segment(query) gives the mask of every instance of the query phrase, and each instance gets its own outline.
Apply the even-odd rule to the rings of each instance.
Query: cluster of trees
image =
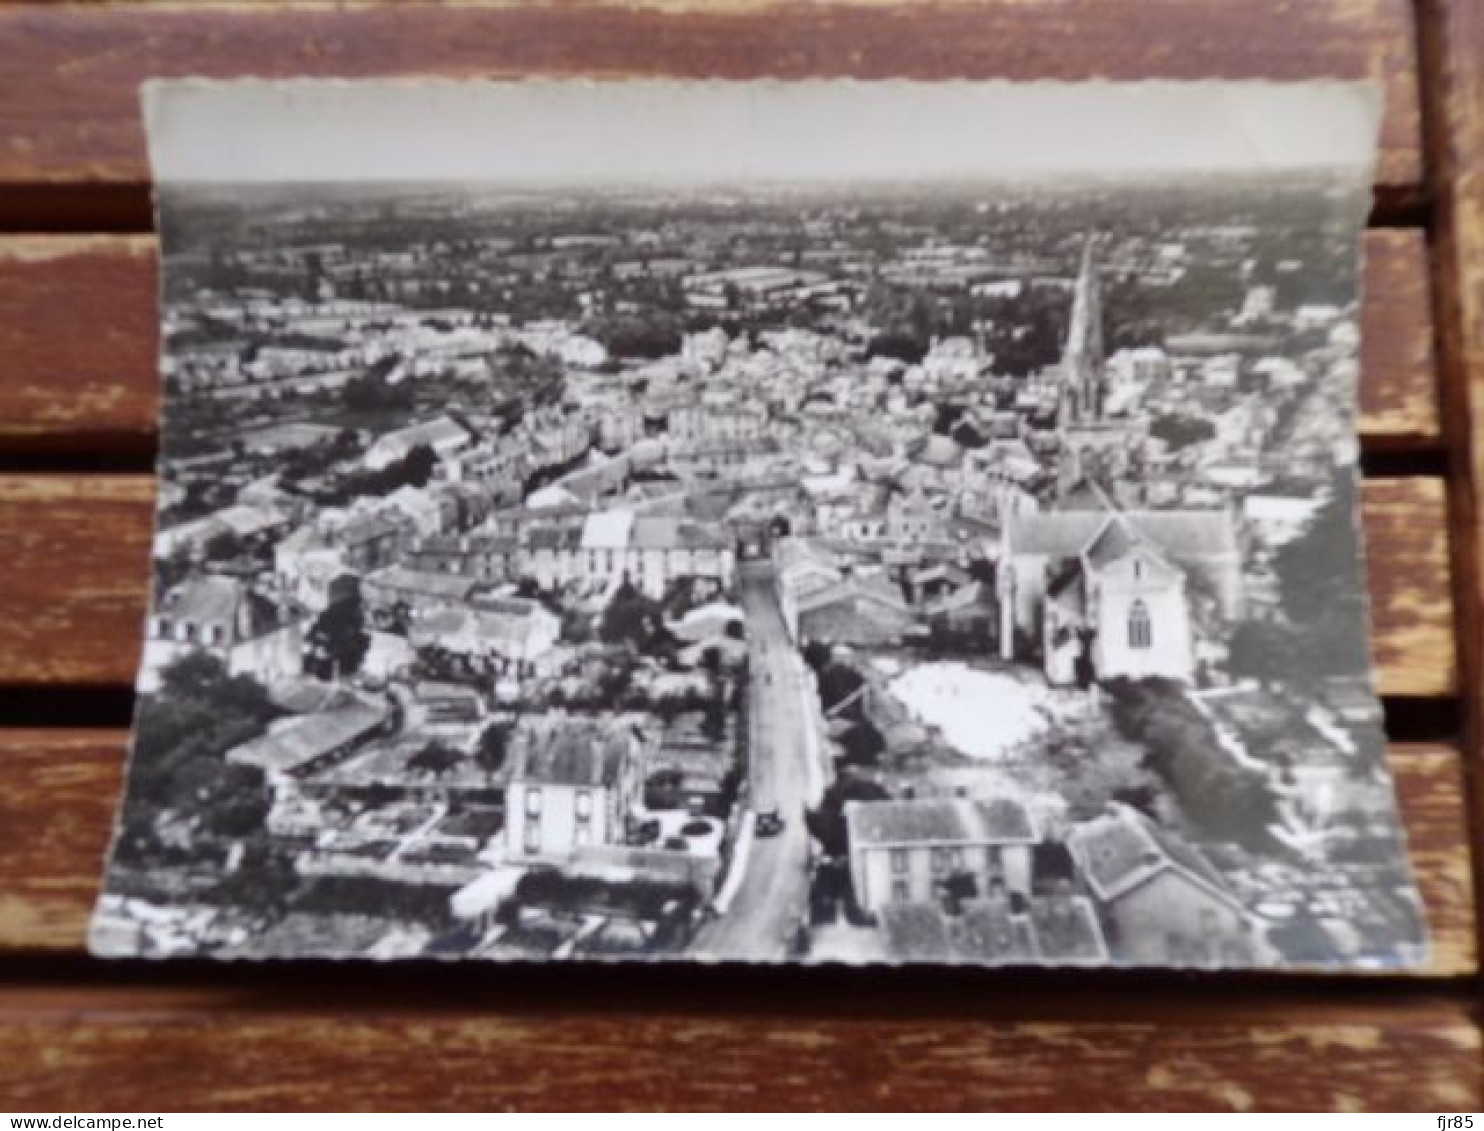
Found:
[[[1152,422],[1149,429],[1151,437],[1162,440],[1171,451],[1177,451],[1194,444],[1207,441],[1215,437],[1215,427],[1207,418],[1180,414],[1170,414],[1159,417]]]
[[[385,496],[405,486],[420,488],[426,485],[432,477],[438,459],[430,446],[418,445],[401,458],[379,469],[363,469],[340,478],[332,486],[313,494],[313,501],[322,506],[337,507],[346,505],[358,497],[370,495]]]
[[[159,693],[142,697],[136,719],[134,756],[130,764],[129,803],[123,812],[118,851],[121,862],[140,866],[176,853],[161,835],[161,820],[189,821],[192,845],[185,854],[217,858],[230,841],[251,838],[262,831],[272,798],[261,770],[227,763],[226,752],[262,733],[279,713],[269,700],[266,690],[249,676],[231,676],[220,660],[204,652],[194,652],[163,669]]]
[[[281,484],[292,484],[324,474],[338,464],[354,459],[361,455],[364,446],[358,434],[353,429],[341,429],[334,437],[324,442],[282,453],[276,460],[279,469],[279,480]]]
[[[703,715],[701,730],[708,737],[719,740],[725,736],[728,707],[724,683],[718,680],[710,692],[693,689],[683,693],[654,697],[644,688],[632,682],[632,670],[625,664],[620,663],[611,666],[578,694],[564,692],[560,685],[554,686],[540,702],[541,706],[556,707],[579,713],[605,713],[613,710],[646,712],[654,714],[667,724],[686,714],[699,712]]]
[[[841,774],[829,785],[816,808],[806,811],[805,820],[807,829],[820,846],[822,854],[828,858],[845,858],[848,854],[848,838],[844,812],[845,803],[852,801],[874,801],[889,800],[890,796],[884,787],[870,779],[852,772],[846,772]]]
[[[648,597],[626,578],[614,593],[599,622],[598,635],[605,644],[628,645],[643,654],[653,655],[673,649],[675,640],[665,623],[663,607],[660,602]]]
[[[304,652],[304,668],[307,673],[323,679],[345,678],[359,671],[370,648],[371,638],[366,628],[364,604],[359,594],[351,594],[332,602],[317,618],[307,633]]]
[[[538,354],[522,343],[508,340],[486,357],[491,380],[487,388],[500,389],[506,398],[495,409],[502,417],[506,430],[516,427],[522,419],[527,407],[539,407],[555,403],[560,397],[564,383],[564,371],[559,358],[548,354]]]
[[[802,648],[802,656],[816,676],[822,708],[827,715],[861,721],[865,719],[862,699],[841,708],[841,704],[856,695],[865,683],[864,678],[849,665],[834,661],[831,646],[812,640]]]
[[[347,382],[339,392],[340,402],[345,410],[359,417],[368,417],[378,420],[404,420],[415,404],[413,390],[408,382],[392,382],[387,378],[398,362],[394,356],[378,363],[362,375]]]
[[[590,319],[583,327],[584,333],[603,344],[611,356],[618,358],[656,359],[674,355],[680,351],[684,330],[683,319],[677,314],[657,310],[641,315],[606,316]]]
[[[1222,747],[1211,723],[1190,703],[1179,684],[1163,679],[1132,680],[1120,678],[1103,683],[1114,725],[1128,739],[1146,749],[1145,765],[1166,784],[1188,822],[1204,839],[1233,842],[1256,852],[1275,847],[1270,828],[1278,821],[1277,800],[1263,775],[1240,766]]]
[[[1368,621],[1365,583],[1357,553],[1357,494],[1355,478],[1346,468],[1337,471],[1329,498],[1307,530],[1275,553],[1273,567],[1279,581],[1284,622],[1243,621],[1230,638],[1228,666],[1234,676],[1285,682],[1302,689],[1329,677],[1363,674],[1369,662]]]
[[[469,757],[466,752],[434,739],[427,743],[407,759],[406,766],[409,771],[434,777],[441,777],[465,763]]]

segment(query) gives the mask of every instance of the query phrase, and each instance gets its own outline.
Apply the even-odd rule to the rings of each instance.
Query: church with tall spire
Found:
[[[1056,428],[1060,443],[1056,493],[1061,498],[1089,477],[1101,481],[1106,488],[1127,494],[1133,485],[1117,483],[1124,470],[1135,421],[1107,419],[1106,363],[1101,282],[1098,268],[1096,235],[1089,235],[1084,243],[1074,287],[1070,315],[1061,359],[1056,371],[1057,389]]]
[[[1073,300],[1060,367],[1061,391],[1058,412],[1058,424],[1062,426],[1091,423],[1101,419],[1103,410],[1105,358],[1101,290],[1095,252],[1095,236],[1089,236],[1085,242],[1073,294]]]

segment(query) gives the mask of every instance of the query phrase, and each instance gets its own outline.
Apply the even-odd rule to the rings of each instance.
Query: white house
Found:
[[[980,895],[997,879],[1009,893],[1030,894],[1032,875],[1032,848],[1040,838],[1031,814],[1020,802],[1012,800],[927,799],[898,801],[847,802],[844,808],[848,835],[851,881],[859,905],[870,912],[888,905],[931,900],[951,875],[962,874],[972,878]]]
[[[524,676],[537,669],[552,652],[560,635],[560,620],[538,602],[516,597],[481,597],[475,598],[470,607],[437,609],[417,619],[409,629],[408,638],[414,648],[433,647],[502,673]]]
[[[221,660],[231,675],[248,674],[265,683],[297,676],[301,670],[301,620],[293,606],[276,602],[250,589],[244,581],[222,576],[207,576],[186,579],[164,593],[150,612],[138,687],[147,694],[158,689],[161,670],[186,655],[202,651]]]
[[[510,741],[510,776],[506,791],[506,847],[510,860],[565,860],[586,846],[623,844],[630,814],[641,804],[644,767],[652,742],[634,723],[622,720],[587,718],[554,713],[540,716],[523,716]]]
[[[653,598],[661,597],[671,582],[683,577],[710,579],[723,589],[730,588],[735,578],[735,546],[726,532],[687,519],[661,515],[638,515],[625,507],[588,514],[582,521],[545,524],[530,531],[523,569],[545,589],[576,584],[595,592],[610,592],[626,580]]]
[[[421,446],[427,446],[441,459],[461,450],[470,444],[471,436],[465,428],[447,416],[441,417],[384,434],[371,444],[364,456],[366,466],[377,471],[404,458],[414,449]]]

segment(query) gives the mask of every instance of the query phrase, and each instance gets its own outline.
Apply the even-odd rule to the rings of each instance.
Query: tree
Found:
[[[874,801],[890,799],[887,791],[876,782],[846,772],[840,776],[827,788],[817,809],[806,811],[805,818],[806,826],[826,857],[845,857],[848,853],[848,836],[844,814],[845,804],[850,801]]]
[[[1224,749],[1210,721],[1191,704],[1178,684],[1162,679],[1114,679],[1104,683],[1114,724],[1125,737],[1146,747],[1146,765],[1166,783],[1190,825],[1208,839],[1229,841],[1257,851],[1270,850],[1274,845],[1270,829],[1277,820],[1277,800],[1263,775],[1239,765]]]
[[[1292,628],[1281,624],[1259,621],[1243,621],[1237,625],[1228,642],[1228,667],[1232,675],[1239,678],[1253,678],[1266,681],[1294,681],[1306,684],[1314,672],[1311,650],[1301,634]]]
[[[358,672],[369,650],[371,639],[366,629],[364,605],[359,595],[352,595],[333,602],[319,616],[310,628],[306,642],[305,668],[312,674],[323,679],[343,678]]]
[[[214,535],[205,543],[204,550],[207,559],[213,561],[230,561],[244,556],[248,551],[248,547],[242,538],[232,530],[224,530]]]
[[[403,459],[391,465],[387,470],[394,472],[390,478],[391,486],[385,493],[390,493],[403,485],[418,488],[424,487],[431,479],[438,462],[436,454],[429,445],[418,445],[411,449]]]
[[[434,740],[429,742],[410,757],[406,764],[408,770],[417,773],[423,773],[439,778],[459,766],[467,756],[461,751]]]
[[[249,843],[235,869],[228,873],[205,893],[205,899],[209,902],[270,921],[280,918],[288,909],[300,882],[293,855],[263,836]]]
[[[702,734],[713,741],[719,741],[725,737],[726,727],[726,713],[723,701],[719,697],[709,700],[705,708],[701,729]]]
[[[130,803],[123,812],[120,846],[125,859],[134,864],[149,864],[162,847],[155,833],[158,819],[170,812],[190,815],[202,835],[193,852],[214,853],[219,842],[247,837],[261,828],[272,800],[262,771],[225,762],[227,751],[261,734],[277,713],[264,688],[249,676],[231,676],[219,658],[197,651],[170,664],[162,671],[159,692],[141,698],[136,720],[134,754],[130,768]]]
[[[865,767],[875,766],[879,763],[881,754],[886,750],[886,743],[881,733],[871,721],[864,719],[850,726],[840,738],[845,751],[843,760],[846,764]]]
[[[865,681],[853,668],[841,663],[830,663],[819,675],[819,692],[823,708],[827,714],[832,713],[861,689]],[[841,712],[845,717],[860,718],[863,713],[862,699],[858,698]]]
[[[1216,433],[1215,426],[1206,418],[1181,415],[1163,415],[1151,423],[1149,430],[1150,436],[1163,441],[1171,451],[1177,451],[1191,445],[1213,439]]]
[[[509,740],[514,731],[514,724],[506,721],[497,721],[489,724],[481,734],[477,742],[474,755],[476,764],[484,771],[491,774],[498,773],[504,766],[508,754]]]
[[[602,615],[599,634],[603,642],[611,644],[627,644],[642,652],[652,652],[668,641],[670,635],[662,617],[660,605],[640,592],[626,577],[616,591]]]
[[[357,414],[404,415],[413,408],[412,390],[406,382],[391,384],[385,377],[401,359],[392,357],[383,360],[368,373],[346,383],[341,393],[342,402],[347,410]]]
[[[1355,549],[1358,541],[1356,478],[1349,468],[1337,468],[1329,498],[1304,533],[1286,544],[1274,555],[1274,571],[1278,575],[1283,610],[1304,641],[1305,663],[1314,677],[1363,673],[1369,664],[1369,645],[1366,638],[1365,581]]]
[[[926,337],[905,329],[900,329],[879,334],[870,341],[866,350],[866,360],[882,357],[901,361],[910,365],[920,363],[928,351],[928,342]]]
[[[828,643],[814,640],[810,640],[805,643],[802,649],[802,655],[806,663],[818,674],[823,672],[831,663],[833,651]]]

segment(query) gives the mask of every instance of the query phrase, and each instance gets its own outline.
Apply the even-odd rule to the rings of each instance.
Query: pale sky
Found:
[[[473,181],[512,185],[685,184],[771,181],[850,182],[993,179],[1039,173],[1254,171],[1323,166],[1370,167],[1379,130],[1381,90],[1366,83],[1073,83],[777,81],[746,82],[531,80],[515,82],[172,80],[146,83],[144,99],[152,166],[158,182]]]

